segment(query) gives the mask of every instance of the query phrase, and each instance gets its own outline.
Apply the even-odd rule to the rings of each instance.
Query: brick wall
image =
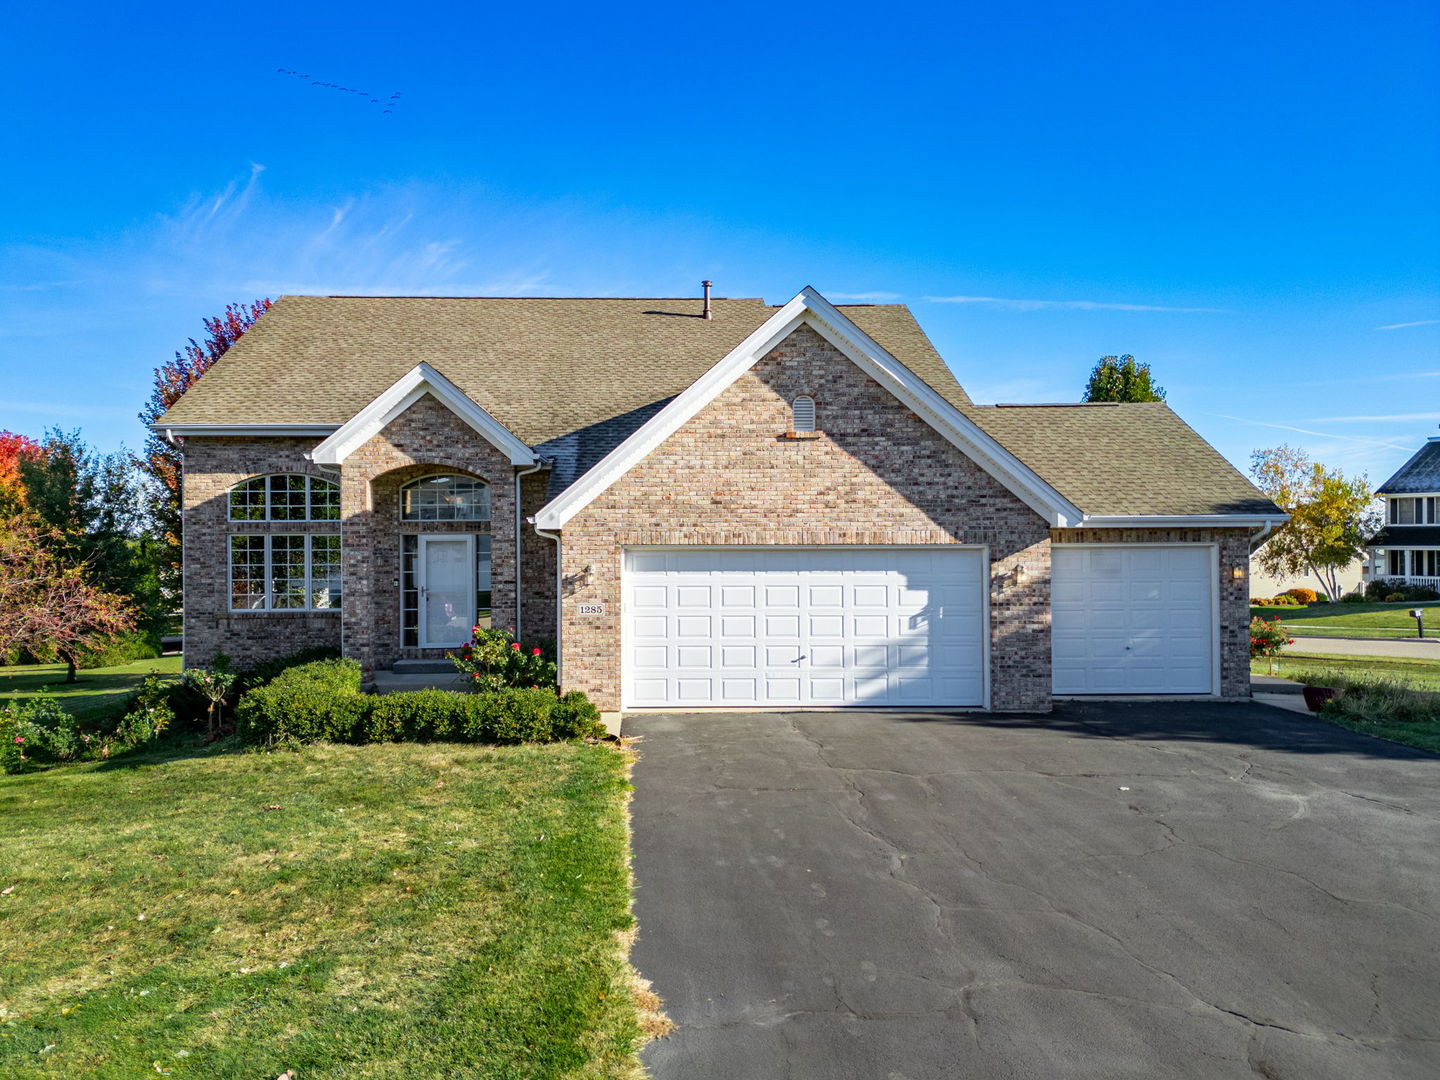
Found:
[[[985,544],[991,551],[991,696],[996,710],[1044,710],[1050,706],[1049,597],[1049,530],[1038,516],[807,326],[802,327],[566,525],[563,536],[564,687],[584,690],[604,711],[620,708],[620,583],[623,546],[651,544]],[[820,439],[787,440],[791,399],[804,393],[816,399]],[[606,617],[578,616],[580,600],[605,603]],[[1014,584],[1014,568],[1026,566],[1024,584]],[[581,578],[586,565],[595,569],[588,585]]]
[[[1249,645],[1249,531],[1241,529],[1076,529],[1052,531],[1052,543],[1159,544],[1182,543],[1217,544],[1219,553],[1218,574],[1221,696],[1238,698],[1250,696]],[[1234,571],[1237,567],[1246,572],[1237,578]]]
[[[521,528],[522,633],[527,637],[555,638],[556,633],[555,610],[555,571],[556,543],[538,535],[527,521]],[[527,518],[535,515],[548,500],[549,471],[540,471],[522,479],[522,517]]]
[[[340,522],[293,523],[229,522],[229,488],[251,476],[275,473],[299,473],[335,480],[335,473],[322,471],[303,457],[319,440],[290,438],[242,439],[230,437],[189,437],[184,444],[183,521],[184,588],[183,609],[184,661],[187,667],[208,665],[218,650],[227,654],[237,666],[246,666],[310,646],[340,646],[340,612],[306,613],[255,611],[230,612],[228,536],[238,533],[337,533]]]
[[[507,457],[432,397],[427,394],[351,454],[343,465],[341,484],[344,574],[343,631],[345,654],[359,660],[367,675],[376,669],[389,667],[396,659],[443,655],[444,650],[403,649],[400,643],[400,537],[405,533],[490,533],[492,537],[492,608],[497,625],[511,626],[515,612],[513,467]],[[459,471],[490,482],[491,522],[485,523],[399,522],[399,489],[405,484],[428,474]]]

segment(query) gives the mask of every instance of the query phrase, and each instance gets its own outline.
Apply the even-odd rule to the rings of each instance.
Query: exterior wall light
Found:
[[[1246,576],[1246,571],[1244,567],[1239,565],[1232,567],[1232,578],[1238,581],[1243,580]]]

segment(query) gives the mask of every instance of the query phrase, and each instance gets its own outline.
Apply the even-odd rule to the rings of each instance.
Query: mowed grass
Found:
[[[624,944],[631,932],[626,754],[608,745],[571,744],[495,748],[451,745],[315,746],[296,753],[252,754],[195,747],[0,779],[0,918],[0,1077],[270,1079],[292,1069],[297,1079],[635,1077],[641,1028]]]
[[[1334,655],[1307,652],[1291,646],[1276,661],[1276,674],[1282,678],[1299,679],[1322,670],[1328,670],[1352,677],[1373,677],[1389,679],[1413,689],[1440,692],[1440,648],[1435,660],[1368,656]],[[1251,660],[1251,673],[1257,675],[1270,675],[1269,660]]]
[[[1291,634],[1321,636],[1384,639],[1416,637],[1416,620],[1407,614],[1413,609],[1424,609],[1428,635],[1440,632],[1440,605],[1433,602],[1317,604],[1301,608],[1279,608],[1251,607],[1251,615],[1266,618],[1280,617]]]
[[[178,654],[112,667],[78,671],[76,684],[64,684],[66,668],[63,664],[0,666],[0,703],[27,700],[41,694],[48,695],[79,720],[97,719],[117,710],[127,697],[136,690],[147,675],[156,672],[178,678],[181,670],[181,658]]]

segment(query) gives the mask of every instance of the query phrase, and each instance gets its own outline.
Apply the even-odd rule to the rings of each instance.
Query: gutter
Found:
[[[555,598],[556,612],[556,644],[557,688],[563,688],[563,671],[562,663],[563,657],[562,604],[563,570],[561,556],[560,537],[559,533],[544,531],[537,525],[535,516],[526,519],[535,529],[537,535],[556,542],[556,594]]]
[[[537,457],[534,465],[528,468],[517,470],[514,475],[514,536],[515,582],[515,639],[520,640],[522,636],[523,606],[522,571],[522,478],[548,467],[550,463]],[[558,654],[558,621],[557,623],[557,656]],[[557,560],[558,558],[558,537],[557,542]]]

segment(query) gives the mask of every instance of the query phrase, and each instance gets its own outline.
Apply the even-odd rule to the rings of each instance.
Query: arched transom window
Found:
[[[252,477],[230,488],[229,503],[229,517],[231,521],[331,521],[340,519],[340,491],[337,483],[317,477],[295,474]]]
[[[401,490],[401,519],[407,521],[489,521],[491,515],[489,486],[482,480],[460,475],[440,475],[427,477],[407,485]]]

